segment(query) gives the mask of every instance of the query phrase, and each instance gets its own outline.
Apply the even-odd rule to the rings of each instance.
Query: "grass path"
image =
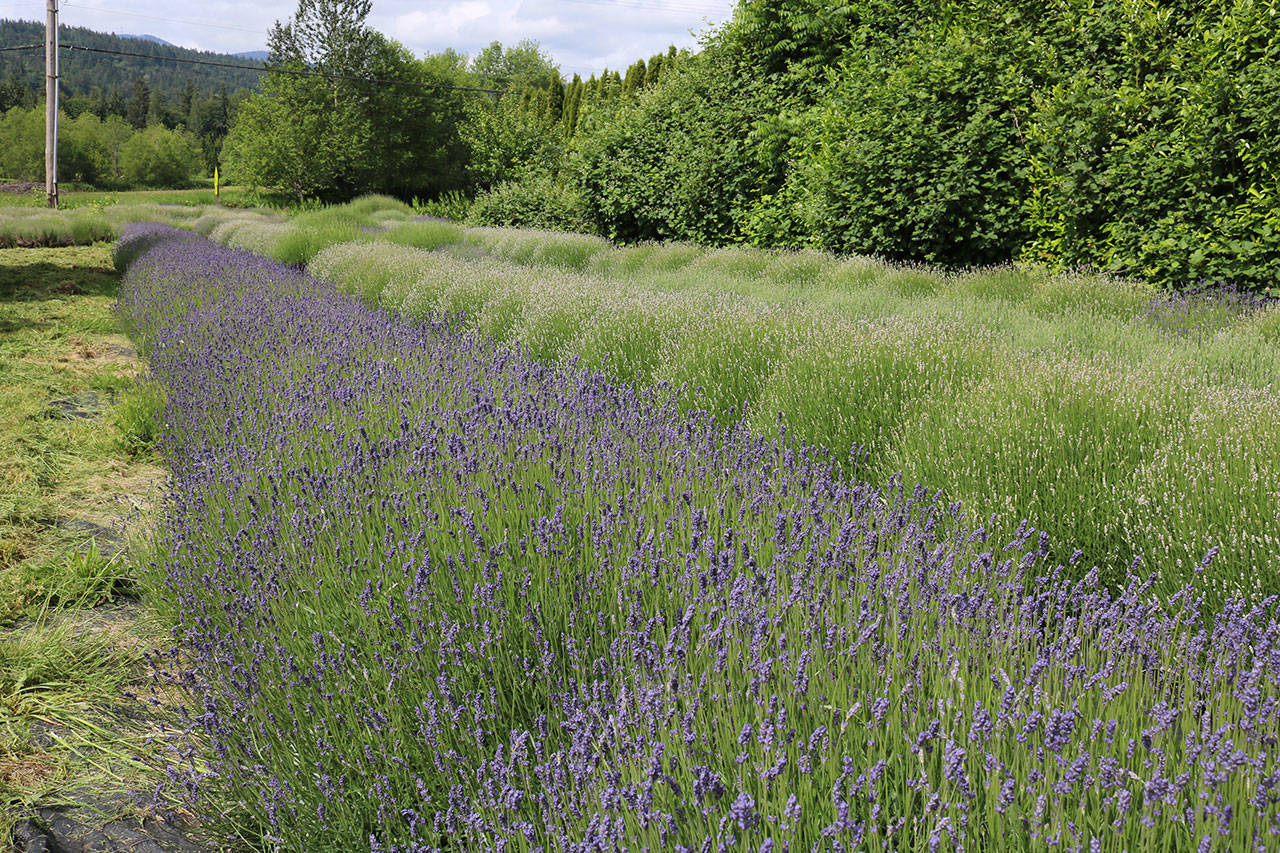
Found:
[[[131,693],[146,694],[151,686],[143,670],[143,653],[165,645],[166,631],[136,598],[127,542],[148,520],[165,475],[149,449],[155,422],[134,387],[141,363],[111,313],[118,281],[107,244],[86,247],[0,250],[0,808],[0,837],[8,837],[18,824],[86,839],[123,818],[143,819],[128,792],[152,790],[156,783],[144,739],[160,733],[157,716],[143,712]]]

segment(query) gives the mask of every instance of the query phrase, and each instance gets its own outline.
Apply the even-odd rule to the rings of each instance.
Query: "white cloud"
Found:
[[[525,38],[536,39],[567,74],[598,72],[602,67],[619,68],[666,49],[667,45],[694,48],[697,34],[729,18],[733,0],[428,0],[375,0],[369,23],[419,55],[451,48],[473,55],[495,39],[509,45]],[[296,2],[257,2],[230,0],[183,4],[165,0],[64,0],[61,16],[65,24],[110,32],[152,34],[182,46],[225,52],[238,52],[264,48],[269,27],[277,20],[286,19],[296,10]],[[8,14],[43,21],[43,2],[31,0],[29,10],[21,6]]]

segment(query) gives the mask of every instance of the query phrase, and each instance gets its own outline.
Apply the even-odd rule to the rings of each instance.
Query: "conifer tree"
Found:
[[[135,129],[141,129],[146,127],[150,106],[150,89],[143,77],[136,77],[134,83],[132,93],[127,106],[126,119]]]
[[[622,84],[622,95],[628,98],[636,94],[645,84],[646,68],[643,60],[639,60],[628,68],[627,72]]]
[[[564,111],[565,138],[570,138],[575,134],[582,101],[584,84],[579,74],[575,74],[568,88]]]
[[[659,82],[663,73],[664,58],[664,54],[655,54],[649,61],[646,73],[646,87],[652,86]]]
[[[550,121],[554,123],[558,122],[562,119],[565,103],[565,84],[560,80],[553,80],[550,86],[548,101],[548,117]]]

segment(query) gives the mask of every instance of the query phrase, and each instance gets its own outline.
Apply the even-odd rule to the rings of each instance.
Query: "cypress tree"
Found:
[[[661,79],[663,67],[664,54],[655,54],[650,60],[647,68],[645,85],[647,87],[655,85]]]
[[[178,114],[178,121],[185,124],[190,113],[195,93],[194,84],[189,78],[185,84],[179,99]]]
[[[565,103],[565,85],[562,80],[556,79],[551,82],[549,91],[548,106],[548,117],[552,123],[558,122],[562,119]]]
[[[583,83],[579,74],[575,74],[569,86],[565,104],[564,115],[565,137],[570,138],[575,134],[583,95]]]
[[[625,97],[631,97],[644,87],[646,72],[644,60],[639,60],[628,68],[627,72],[622,84],[622,95]]]
[[[109,95],[106,99],[104,119],[108,116],[114,115],[123,118],[127,118],[127,104],[122,94],[118,88],[113,87]]]

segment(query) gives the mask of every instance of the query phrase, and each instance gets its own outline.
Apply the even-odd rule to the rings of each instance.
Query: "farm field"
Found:
[[[1135,562],[1161,574],[1156,587],[1167,595],[1195,577],[1210,598],[1280,593],[1280,544],[1272,523],[1280,511],[1280,405],[1280,309],[1245,295],[1209,292],[1172,295],[1133,282],[1009,267],[956,273],[882,264],[871,259],[673,244],[618,247],[588,236],[412,221],[408,207],[367,198],[355,205],[285,218],[236,212],[199,223],[214,239],[308,268],[346,290],[412,316],[462,312],[474,328],[501,341],[518,341],[530,355],[604,370],[619,381],[668,385],[683,409],[706,409],[726,423],[742,417],[756,430],[824,447],[871,483],[901,472],[907,484],[924,483],[1007,537],[1026,519],[1049,534],[1053,558],[1068,563],[1078,549],[1076,576],[1098,565],[1106,584],[1120,585]],[[1195,569],[1212,549],[1215,559],[1203,577]]]
[[[163,226],[134,226],[119,244],[122,314],[166,397],[161,445],[175,488],[143,582],[164,590],[202,714],[192,721],[212,764],[192,769],[191,787],[219,807],[246,810],[267,842],[288,849],[552,848],[691,849],[712,848],[978,849],[1233,850],[1276,846],[1276,601],[1232,597],[1216,560],[1196,560],[1186,577],[1216,579],[1217,602],[1190,585],[1162,595],[1168,573],[1138,571],[1116,586],[1080,562],[1063,569],[1035,521],[1006,538],[934,491],[898,477],[860,481],[826,450],[758,432],[749,417],[722,422],[658,385],[622,382],[582,360],[558,363],[566,347],[541,352],[476,332],[476,320],[410,303],[417,279],[452,269],[454,294],[498,263],[464,238],[438,258],[399,254],[407,285],[333,274],[350,293],[302,271]],[[503,259],[500,275],[592,285],[590,274],[558,277]],[[386,232],[420,244],[449,226],[411,223]],[[505,337],[514,343],[540,315],[516,303]],[[1228,306],[1226,327],[1257,322],[1258,309]],[[338,245],[314,253],[312,269],[343,259]],[[550,291],[540,306],[566,305],[566,290]],[[401,247],[363,244],[366,258]],[[653,298],[635,278],[639,311]],[[792,323],[785,304],[760,300]]]
[[[143,204],[89,211],[116,235],[123,321],[165,397],[160,450],[176,484],[139,584],[189,651],[195,734],[212,763],[187,768],[191,808],[230,818],[236,833],[289,847],[375,843],[374,848],[611,845],[630,849],[777,844],[914,849],[954,843],[1018,850],[1052,841],[1073,849],[1237,849],[1275,844],[1275,785],[1274,584],[1276,308],[1238,294],[1168,295],[1128,282],[1009,268],[955,274],[830,256],[663,245],[616,247],[593,237],[425,222],[399,203],[368,197],[348,206],[298,214]],[[153,213],[180,227],[128,225]],[[77,211],[51,215],[66,229]]]

